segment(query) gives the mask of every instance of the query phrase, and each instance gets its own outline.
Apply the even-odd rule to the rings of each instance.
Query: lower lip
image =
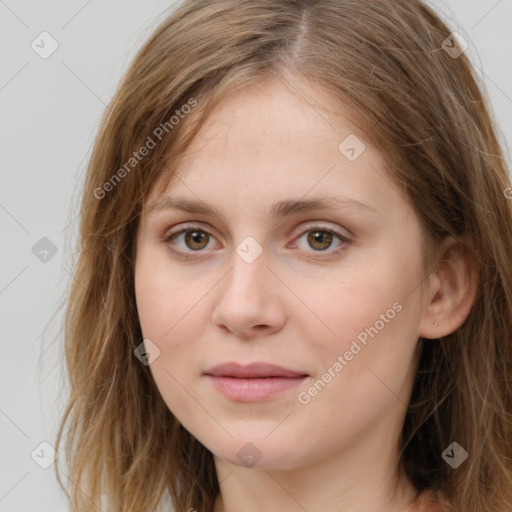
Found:
[[[255,402],[267,400],[275,396],[284,391],[295,387],[302,383],[307,377],[306,376],[290,377],[278,377],[256,378],[247,379],[245,378],[221,377],[206,375],[217,390],[232,400],[246,402]]]

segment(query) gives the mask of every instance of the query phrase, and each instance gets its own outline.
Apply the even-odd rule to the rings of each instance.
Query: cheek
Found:
[[[140,324],[144,339],[149,338],[160,349],[160,356],[151,366],[152,371],[160,367],[174,373],[182,368],[188,359],[193,359],[193,352],[197,350],[194,341],[200,339],[199,323],[192,320],[201,312],[201,304],[193,297],[189,297],[179,287],[165,286],[165,280],[160,277],[151,278],[139,283],[137,290],[137,304]]]
[[[204,303],[198,300],[207,292],[208,284],[199,279],[194,284],[183,277],[179,270],[169,264],[165,254],[158,251],[142,250],[137,256],[135,267],[135,292],[139,321],[144,339],[149,339],[160,349],[160,354],[150,366],[150,370],[161,393],[169,408],[187,408],[186,394],[179,383],[187,383],[197,372],[199,359],[196,340],[201,340],[201,323],[193,320],[204,313]]]
[[[193,301],[194,295],[194,287],[185,282],[169,263],[164,251],[143,247],[138,254],[135,263],[135,294],[139,319],[144,337],[149,338],[163,338],[179,319],[185,316]]]
[[[195,426],[188,421],[204,413],[187,392],[198,368],[197,347],[192,340],[200,338],[200,333],[196,323],[190,321],[200,304],[191,309],[195,301],[186,297],[185,291],[171,284],[170,276],[154,271],[154,267],[146,267],[141,264],[136,271],[135,285],[139,320],[144,339],[150,339],[159,349],[159,356],[148,366],[161,396],[170,411],[178,415],[180,422],[189,430]]]
[[[309,322],[303,317],[303,332],[307,332],[308,348],[318,357],[317,389],[305,388],[304,390],[320,408],[337,401],[357,410],[357,403],[362,400],[377,406],[385,399],[395,399],[388,389],[400,390],[410,373],[417,342],[419,291],[419,270],[410,263],[415,259],[390,252],[386,262],[380,253],[380,264],[368,264],[363,273],[359,267],[343,273],[343,279],[334,277],[321,292],[316,288],[308,291],[311,307],[323,322]],[[316,333],[312,328],[313,324],[319,326]]]
[[[396,268],[396,263],[390,261],[388,266],[381,258],[380,265],[368,265],[363,269],[354,267],[346,269],[339,275],[334,274],[321,285],[310,286],[311,282],[305,282],[297,294],[308,298],[306,302],[311,312],[307,315],[310,321],[312,313],[317,318],[308,325],[319,325],[323,332],[317,339],[319,343],[332,347],[338,339],[340,345],[335,348],[342,348],[345,342],[354,338],[368,327],[378,322],[377,329],[390,331],[389,325],[401,323],[407,315],[402,314],[407,305],[415,296],[410,293],[417,284],[416,274],[412,268]]]

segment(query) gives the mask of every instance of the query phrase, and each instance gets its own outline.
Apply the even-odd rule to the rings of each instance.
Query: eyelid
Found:
[[[327,221],[318,221],[310,221],[301,224],[300,230],[297,236],[302,235],[306,232],[315,228],[319,230],[333,232],[341,238],[347,241],[350,241],[354,235],[346,228],[341,228],[336,225],[332,226],[331,227]]]
[[[294,248],[297,246],[296,240],[300,238],[310,231],[321,231],[328,232],[339,238],[340,242],[339,246],[333,249],[328,249],[324,251],[316,251],[312,250],[308,251],[303,251],[308,254],[308,259],[319,260],[327,260],[331,258],[337,257],[340,253],[346,249],[346,245],[352,242],[352,236],[348,236],[342,233],[339,227],[334,228],[325,225],[325,221],[312,221],[302,226],[301,230],[297,236],[295,236],[292,242]]]
[[[178,235],[182,233],[190,230],[194,230],[206,232],[210,236],[214,237],[213,231],[210,227],[206,227],[206,228],[199,224],[195,223],[180,223],[176,229],[172,228],[166,230],[164,234],[160,240],[164,242],[169,240],[173,236]]]

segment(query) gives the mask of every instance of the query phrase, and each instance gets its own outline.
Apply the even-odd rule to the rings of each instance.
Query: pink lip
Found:
[[[204,374],[212,383],[217,390],[226,396],[236,401],[249,402],[255,402],[267,400],[287,389],[297,386],[309,375],[266,363],[254,363],[245,366],[231,362],[218,365],[208,370]]]

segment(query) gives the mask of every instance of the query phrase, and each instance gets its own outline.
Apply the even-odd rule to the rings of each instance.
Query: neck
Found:
[[[263,510],[270,512],[285,510],[295,512],[330,510],[338,512],[376,512],[407,512],[417,497],[416,491],[403,472],[397,471],[391,451],[383,454],[381,440],[375,440],[376,444],[380,449],[374,450],[375,446],[366,439],[366,445],[352,447],[342,453],[331,454],[309,465],[291,469],[266,469],[242,467],[214,457],[221,490],[215,502],[214,512],[233,512],[243,510],[247,512],[255,512]]]

